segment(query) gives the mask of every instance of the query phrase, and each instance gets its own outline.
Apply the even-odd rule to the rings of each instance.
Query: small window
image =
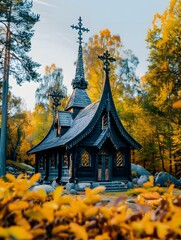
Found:
[[[116,154],[116,167],[123,167],[125,164],[125,155],[119,150]]]
[[[107,128],[108,126],[108,117],[107,113],[103,115],[102,120],[102,130]]]
[[[90,155],[85,149],[81,154],[81,166],[86,167],[92,165],[89,163],[91,163],[90,159]]]

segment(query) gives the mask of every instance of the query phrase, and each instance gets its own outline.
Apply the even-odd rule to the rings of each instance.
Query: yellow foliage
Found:
[[[24,239],[29,240],[33,239],[33,235],[27,231],[27,230],[22,227],[16,226],[13,226],[5,228],[0,228],[0,237],[2,237],[8,239],[13,239],[20,240]]]
[[[101,235],[96,236],[94,240],[111,240],[111,239],[108,233],[104,233]]]
[[[84,227],[79,225],[75,223],[70,223],[70,228],[72,232],[76,235],[77,239],[84,240],[88,240],[88,235]]]
[[[18,201],[20,200],[16,201],[12,203],[9,204],[9,209],[10,211],[19,210],[27,209],[29,207],[29,203],[25,201]]]
[[[30,187],[36,182],[40,179],[41,175],[40,173],[37,173],[35,174],[30,178],[29,183],[29,187]]]
[[[30,183],[34,183],[37,178],[38,181],[38,174],[28,179],[21,175],[16,178],[8,175],[9,182],[4,182],[1,178],[0,182],[1,186],[0,191],[0,238],[7,239],[24,239],[43,239],[88,240],[94,239],[97,240],[112,240],[117,239],[118,235],[131,240],[145,239],[167,239],[168,235],[172,239],[181,239],[181,224],[180,220],[181,210],[180,197],[173,197],[173,184],[169,188],[165,194],[159,187],[151,187],[147,185],[136,190],[139,194],[136,200],[137,211],[129,208],[126,201],[121,201],[117,200],[114,205],[102,205],[101,198],[98,194],[105,189],[101,187],[93,189],[86,189],[85,197],[72,197],[69,195],[62,196],[63,187],[59,187],[51,194],[47,195],[42,189],[37,192],[31,192],[27,189]],[[152,204],[156,210],[152,210],[147,206]],[[26,189],[23,196],[20,188]],[[151,176],[149,183],[154,183]],[[145,212],[141,209],[147,209]]]
[[[180,109],[181,107],[181,100],[179,100],[174,103],[173,104],[173,108],[178,109]]]

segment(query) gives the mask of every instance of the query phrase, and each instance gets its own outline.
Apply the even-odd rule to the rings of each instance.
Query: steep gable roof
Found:
[[[46,137],[36,146],[30,150],[29,149],[28,154],[30,154],[45,150],[52,148],[58,147],[60,146],[69,145],[69,143],[82,134],[82,133],[90,123],[96,111],[99,104],[99,102],[94,102],[96,103],[91,104],[85,108],[81,110],[73,121],[69,129],[63,136],[59,137],[57,136],[57,132],[55,128],[52,127]]]

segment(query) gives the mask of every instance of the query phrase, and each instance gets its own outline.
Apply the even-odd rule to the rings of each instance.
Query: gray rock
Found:
[[[141,175],[137,181],[138,186],[141,186],[139,187],[143,186],[144,183],[148,181],[149,181],[149,179],[147,175]]]
[[[43,180],[43,184],[48,185],[52,184],[51,183],[51,182],[47,180]]]
[[[66,190],[70,192],[71,189],[75,189],[75,184],[73,183],[67,183],[65,187],[66,187]]]
[[[39,186],[41,185],[37,182],[35,182],[29,189],[31,192],[35,186]]]
[[[175,186],[180,187],[181,187],[181,182],[175,178],[175,177],[170,174],[166,172],[160,172],[155,174],[155,178],[154,181],[155,181],[155,185],[160,185],[158,186],[164,187],[168,186],[173,183]]]
[[[69,193],[72,195],[78,195],[79,193],[74,189],[70,189]]]
[[[87,188],[91,188],[91,183],[77,183],[79,184],[75,184],[75,190],[79,191],[83,191]]]
[[[133,177],[141,177],[139,176],[144,175],[151,176],[151,173],[146,170],[145,168],[140,165],[131,164],[131,172]]]
[[[16,171],[14,167],[8,166],[6,167],[6,171],[11,172],[12,172]]]
[[[59,184],[54,180],[51,185],[54,189],[55,188],[59,186]]]
[[[42,184],[44,185],[39,185],[32,188],[31,191],[35,191],[36,193],[39,189],[43,189],[47,192],[45,193],[49,193],[54,192],[54,188],[50,185]]]
[[[128,181],[127,185],[128,189],[130,189],[134,188],[134,183],[130,181]]]
[[[133,178],[132,181],[134,184],[137,184],[138,178]]]

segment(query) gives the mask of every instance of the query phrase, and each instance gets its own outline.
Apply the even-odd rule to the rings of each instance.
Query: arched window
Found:
[[[91,166],[91,162],[90,155],[87,150],[83,150],[81,154],[81,166],[86,167]]]
[[[125,166],[125,155],[119,150],[116,154],[116,167],[121,167]]]

